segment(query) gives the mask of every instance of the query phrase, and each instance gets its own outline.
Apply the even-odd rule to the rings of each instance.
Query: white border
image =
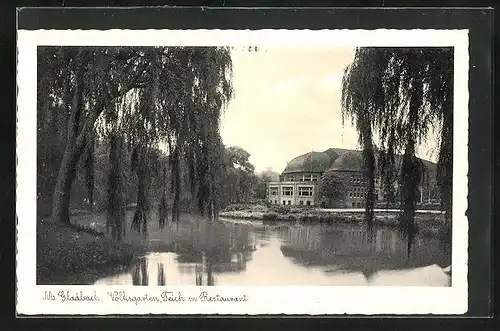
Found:
[[[462,30],[281,30],[145,30],[141,31],[125,30],[44,30],[30,31],[18,30],[18,69],[17,184],[17,197],[16,206],[18,218],[17,231],[17,314],[260,314],[462,314],[467,311],[467,273],[468,223],[465,214],[467,207],[468,175],[468,30]],[[181,291],[187,296],[197,296],[203,289],[214,295],[248,295],[249,301],[237,303],[145,303],[136,305],[132,303],[114,303],[107,299],[106,291],[126,290],[128,295],[159,295],[164,289],[153,287],[145,288],[130,286],[36,286],[36,207],[36,54],[38,45],[91,45],[95,46],[142,45],[169,45],[173,46],[188,45],[261,46],[283,45],[320,46],[454,46],[455,50],[453,182],[453,237],[452,258],[453,274],[451,287],[442,288],[420,287],[243,287],[218,287],[167,286],[168,291]],[[56,292],[62,289],[74,291],[96,292],[105,300],[101,302],[61,303],[41,300],[45,290]]]

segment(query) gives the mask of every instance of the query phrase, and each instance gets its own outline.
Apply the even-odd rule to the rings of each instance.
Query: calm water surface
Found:
[[[97,285],[150,285],[154,286],[173,285],[335,285],[340,286],[383,285],[450,286],[450,277],[441,270],[451,264],[450,244],[444,244],[439,239],[430,237],[416,237],[409,251],[407,239],[393,230],[384,228],[375,229],[373,235],[369,235],[363,226],[325,225],[265,225],[259,222],[244,222],[229,220],[217,220],[211,225],[188,217],[187,221],[177,224],[167,224],[162,230],[150,229],[148,236],[149,253],[132,264],[128,271],[99,279]]]

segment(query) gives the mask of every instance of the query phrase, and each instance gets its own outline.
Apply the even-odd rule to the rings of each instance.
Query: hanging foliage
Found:
[[[400,202],[403,213],[402,222],[404,226],[412,226],[417,192],[422,176],[422,168],[415,154],[416,147],[424,143],[433,127],[437,125],[440,134],[437,182],[440,188],[443,207],[449,220],[451,212],[452,147],[453,48],[379,48],[363,47],[357,49],[352,63],[345,70],[342,85],[342,110],[343,118],[350,118],[357,129],[360,144],[363,148],[367,164],[371,188],[373,184],[374,169],[370,166],[374,158],[373,145],[375,141],[380,147],[377,170],[382,179],[382,187],[387,198],[392,200],[394,193],[395,170],[399,168]],[[367,212],[373,205],[370,193],[367,197]],[[400,165],[396,164],[395,154],[403,154]]]
[[[106,225],[107,230],[111,232],[113,238],[118,240],[122,239],[125,234],[125,206],[123,196],[123,180],[122,176],[123,172],[122,165],[123,141],[119,134],[115,131],[110,136],[110,150],[109,154],[110,164],[110,168],[108,184],[108,205],[107,212],[108,210],[107,227]]]
[[[171,192],[173,196],[172,219],[179,220],[181,178],[180,163],[185,163],[192,195],[197,199],[200,211],[215,216],[218,212],[220,201],[221,161],[221,142],[219,128],[220,115],[232,96],[232,68],[229,48],[223,47],[42,47],[39,52],[38,63],[39,76],[51,77],[39,98],[39,107],[46,107],[51,102],[50,98],[59,102],[67,115],[67,137],[54,191],[52,217],[63,222],[69,222],[69,200],[71,184],[75,177],[72,171],[79,160],[83,159],[89,171],[86,177],[89,199],[93,201],[92,190],[92,146],[88,144],[95,129],[95,140],[109,140],[114,152],[110,152],[110,162],[118,166],[118,158],[111,160],[120,153],[130,152],[131,169],[120,168],[122,173],[131,170],[136,173],[138,182],[136,225],[138,221],[142,230],[146,228],[146,212],[150,209],[148,205],[151,171],[159,171],[162,166],[153,166],[150,150],[154,149],[161,143],[167,142],[170,162],[164,166],[169,166],[172,179]],[[116,206],[117,195],[110,190],[109,206]],[[110,173],[110,179],[119,187],[117,175]],[[111,210],[112,219],[119,214]],[[114,141],[120,137],[120,143]],[[112,167],[111,172],[119,168]]]

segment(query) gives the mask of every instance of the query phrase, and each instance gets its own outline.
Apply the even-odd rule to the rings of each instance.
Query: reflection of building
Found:
[[[267,199],[269,203],[284,205],[303,205],[308,206],[321,204],[325,206],[330,205],[334,207],[364,207],[364,203],[368,189],[368,182],[361,151],[333,148],[320,152],[312,152],[301,155],[293,159],[289,162],[280,176],[278,182],[270,182],[268,186]],[[330,203],[319,197],[318,183],[321,177],[327,171],[334,174],[343,185],[344,196]],[[436,164],[422,159],[426,171],[420,189],[420,202],[431,199],[435,185]],[[381,187],[380,178],[375,170],[375,199],[380,202],[385,200]],[[396,155],[396,163],[401,163],[401,157]],[[375,152],[375,166],[379,157]]]
[[[373,234],[372,240],[370,243],[370,234],[365,227],[334,228],[314,227],[292,227],[281,232],[281,236],[285,241],[287,246],[296,250],[311,252],[321,252],[327,255],[350,255],[361,254],[384,253],[394,254],[398,251],[405,251],[407,242],[391,229],[376,229]]]
[[[417,236],[414,241],[409,242],[405,236],[387,228],[375,228],[373,232],[367,230],[365,226],[326,227],[320,226],[302,226],[281,229],[279,233],[282,240],[281,251],[283,255],[290,258],[295,262],[307,266],[330,266],[334,269],[361,271],[366,275],[382,270],[422,267],[434,264],[444,267],[451,263],[451,251],[441,246],[442,244],[438,238]]]

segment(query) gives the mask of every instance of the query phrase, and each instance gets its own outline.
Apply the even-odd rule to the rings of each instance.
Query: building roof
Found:
[[[315,172],[322,173],[330,167],[332,160],[328,154],[323,152],[314,152],[314,151],[299,156],[291,160],[284,169],[283,174],[295,173],[304,172]]]
[[[347,151],[340,155],[335,160],[332,164],[329,170],[346,171],[364,171],[364,164],[361,152],[357,151]]]
[[[300,155],[289,162],[282,173],[282,174],[286,174],[306,172],[316,172],[321,173],[327,170],[338,171],[364,171],[364,164],[362,152],[361,150],[356,150],[337,148],[330,148],[322,152],[315,152],[315,151]],[[423,162],[431,178],[435,178],[436,168],[436,163],[421,159]],[[402,155],[395,155],[395,161],[398,168],[402,160]],[[375,152],[375,167],[377,167],[379,153]]]

